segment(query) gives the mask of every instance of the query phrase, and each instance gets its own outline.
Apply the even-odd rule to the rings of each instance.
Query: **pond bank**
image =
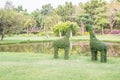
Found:
[[[40,53],[44,53],[53,54],[52,42],[40,42],[38,43],[29,43],[15,44],[4,45],[0,45],[0,52],[23,52],[30,53],[28,52]],[[75,41],[71,42],[71,47],[70,54],[75,54],[86,55],[90,55],[90,51],[89,42],[87,41]],[[114,43],[106,42],[106,43],[108,46],[108,56],[120,56],[120,43]],[[63,50],[59,50],[59,53],[62,54],[64,53]]]

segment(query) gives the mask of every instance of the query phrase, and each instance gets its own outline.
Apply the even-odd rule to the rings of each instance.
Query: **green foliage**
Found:
[[[76,23],[72,22],[68,22],[70,21],[66,22],[61,22],[55,25],[54,24],[53,31],[56,35],[60,35],[59,34],[60,31],[62,35],[65,35],[66,31],[70,24],[73,24],[73,30],[72,30],[74,34],[75,30],[79,27],[78,26]]]
[[[107,14],[102,14],[104,13],[100,14],[97,16],[96,17],[95,23],[98,25],[102,25],[104,26],[109,23],[108,22],[107,18],[108,18]]]
[[[85,12],[86,13],[90,14],[90,15],[94,20],[95,17],[94,16],[102,12],[102,13],[106,11],[106,2],[104,1],[94,0],[92,0],[86,3],[85,4],[84,8]]]
[[[72,3],[70,2],[66,2],[65,5],[59,5],[57,9],[56,8],[56,12],[60,17],[61,15],[61,21],[65,22],[66,21],[72,21],[72,18],[74,17],[72,17],[75,12],[75,9]]]
[[[77,23],[79,24],[83,23],[84,24],[92,24],[93,21],[89,14],[81,14],[77,16],[76,19]]]
[[[36,22],[36,26],[38,27],[42,27],[44,22],[44,19],[42,18],[44,18],[41,13],[40,10],[36,9],[38,10],[33,11],[31,14],[31,15],[34,19]]]
[[[26,30],[28,35],[29,33],[29,31],[31,28],[36,26],[36,21],[32,18],[28,16],[27,16],[25,20],[24,27]]]
[[[114,21],[115,19],[117,26],[120,26],[120,11],[117,11],[115,15]]]
[[[36,24],[37,23],[33,20],[35,19],[30,18],[26,19],[26,20],[24,24],[25,29],[27,27],[34,27]]]
[[[41,13],[44,17],[46,15],[50,15],[53,11],[53,6],[52,8],[51,4],[45,4],[47,5],[43,5],[41,11]]]
[[[4,6],[5,9],[11,9],[11,11],[14,7],[13,2],[11,1],[6,1],[5,5]]]
[[[94,21],[96,25],[95,26],[98,30],[102,31],[102,35],[103,33],[103,29],[108,27],[108,25],[109,23],[107,14],[103,13],[101,13],[96,16],[96,20]]]
[[[102,29],[101,28],[101,23],[104,27],[107,22],[108,24],[107,18],[107,14],[105,14],[107,9],[106,2],[104,1],[94,0],[92,0],[90,1],[84,4],[86,5],[84,7],[85,13],[89,14],[91,18],[93,21],[93,25],[98,26],[98,28]],[[99,27],[98,25],[99,23]]]
[[[24,16],[20,14],[15,12],[16,11],[6,9],[4,10],[1,9],[0,12],[0,28],[1,32],[0,35],[1,33],[3,37],[5,35],[3,34],[8,34],[12,32],[18,33],[16,32],[19,30],[21,30],[21,27],[24,23]],[[3,39],[3,38],[4,37],[0,38]]]
[[[47,16],[45,19],[46,22],[45,23],[46,29],[50,31],[52,31],[52,30],[55,24],[56,25],[59,21],[60,23],[60,16],[56,15],[52,15],[54,16]]]
[[[12,1],[6,1],[5,6],[4,4],[4,9],[8,10],[12,10],[21,15],[22,15],[21,20],[21,21],[19,20],[18,22],[22,22],[24,21],[23,18],[25,19],[26,18],[29,16],[33,16],[31,17],[35,20],[36,24],[37,27],[46,33],[49,31],[51,31],[53,27],[53,25],[57,25],[55,24],[61,21],[63,22],[70,21],[74,22],[76,17],[76,21],[81,28],[81,33],[85,34],[84,33],[84,28],[83,28],[86,23],[91,22],[93,22],[90,24],[94,25],[94,27],[102,31],[106,28],[110,28],[111,33],[112,31],[112,29],[119,29],[120,23],[119,10],[120,4],[119,0],[113,0],[109,2],[108,2],[104,0],[90,0],[85,3],[79,3],[79,6],[75,5],[74,6],[72,2],[65,2],[65,4],[61,5],[60,4],[57,8],[53,8],[52,4],[46,4],[42,5],[42,9],[39,8],[29,14],[27,11],[27,9],[24,9],[22,5],[17,6],[17,7],[13,5]],[[18,33],[24,25],[23,25],[19,27],[16,27],[20,30],[16,32],[14,33]],[[65,31],[63,30],[61,31],[59,31],[60,32],[61,32],[63,36],[65,33]],[[0,34],[2,31],[2,29],[0,29]],[[56,33],[58,35],[57,31],[58,32],[57,30]],[[1,18],[1,14],[0,16]]]
[[[19,13],[27,16],[28,15],[29,15],[27,11],[27,9],[23,9],[22,5],[18,5],[18,7],[13,9],[15,10],[14,11],[18,12]]]

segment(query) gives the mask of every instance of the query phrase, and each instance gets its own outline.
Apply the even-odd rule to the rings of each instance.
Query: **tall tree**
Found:
[[[18,28],[18,27],[22,26],[24,22],[23,17],[24,19],[23,15],[20,14],[15,12],[12,10],[5,10],[7,9],[3,10],[1,8],[0,13],[0,33],[2,36],[1,35],[1,40],[3,40],[5,34],[8,34],[14,31],[16,32]]]
[[[33,26],[34,28],[36,24],[36,23],[34,19],[30,17],[28,17],[25,21],[24,26],[26,29],[28,35],[31,30]]]
[[[14,9],[15,11],[24,15],[28,15],[27,9],[23,9],[22,5],[17,6],[19,7],[14,7]]]
[[[23,10],[23,9],[22,5],[19,5],[16,9],[15,7],[15,11],[20,12],[24,11]]]
[[[92,20],[89,14],[81,14],[77,16],[76,19],[77,22],[80,27],[80,34],[83,35],[84,33],[84,25],[87,24],[92,24]]]
[[[46,17],[52,15],[54,10],[52,6],[50,5],[52,4],[46,4],[44,5],[43,5],[41,10],[42,18],[42,24],[44,32],[46,32]],[[46,34],[47,36],[47,33]]]
[[[31,13],[31,15],[34,19],[35,21],[36,19],[36,26],[42,28],[43,26],[43,19],[44,17],[41,13],[39,9],[37,9]]]
[[[116,12],[114,20],[116,21],[116,28],[120,29],[120,10]]]
[[[43,5],[41,10],[41,14],[45,16],[45,15],[49,15],[52,14],[53,10],[54,10],[52,6],[50,5],[52,4],[46,4],[44,5]]]
[[[6,1],[5,5],[4,6],[5,9],[13,9],[14,7],[13,2],[11,1]]]
[[[112,33],[113,28],[118,25],[115,23],[117,22],[116,17],[117,17],[116,14],[120,9],[120,2],[117,0],[116,1],[112,1],[112,2],[108,4],[108,12],[109,16],[108,20],[109,18],[109,24],[110,30]]]
[[[96,26],[97,25],[97,21],[95,21],[99,18],[100,20],[100,17],[103,18],[101,15],[101,14],[106,13],[107,8],[106,4],[107,5],[105,1],[99,0],[91,0],[87,2],[87,4],[86,2],[84,7],[85,13],[89,14],[93,21],[93,25]],[[98,28],[103,28],[100,26],[98,26]]]
[[[61,15],[61,20],[64,22],[68,20],[68,21],[72,21],[74,17],[75,9],[75,8],[72,3],[73,2],[66,2],[65,5],[59,5],[57,9],[56,8],[56,12],[60,17]]]
[[[104,28],[106,28],[107,27],[109,23],[108,20],[108,16],[104,13],[105,14],[102,13],[100,14],[98,14],[96,20],[95,19],[96,26],[99,30],[100,29],[102,34],[104,34]]]

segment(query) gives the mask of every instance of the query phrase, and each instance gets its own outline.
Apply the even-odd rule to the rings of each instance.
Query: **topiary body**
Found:
[[[97,59],[97,56],[98,50],[101,54],[101,62],[107,62],[107,45],[96,38],[96,37],[93,32],[92,27],[93,26],[87,25],[85,27],[87,32],[89,32],[90,38],[90,48],[93,62],[94,61],[98,60]]]
[[[73,25],[71,23],[67,29],[66,33],[64,37],[54,41],[53,43],[54,51],[54,58],[58,58],[58,50],[60,49],[64,49],[64,54],[65,54],[64,58],[67,59],[69,58],[69,52],[70,46],[70,42],[69,37],[70,39],[70,33],[73,29]]]

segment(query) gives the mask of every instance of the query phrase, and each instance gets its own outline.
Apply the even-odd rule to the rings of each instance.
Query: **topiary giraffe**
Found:
[[[65,54],[64,58],[67,59],[69,58],[69,52],[70,46],[70,42],[69,37],[70,39],[70,33],[73,29],[73,24],[70,24],[68,28],[67,29],[66,33],[64,37],[54,41],[53,43],[54,51],[54,58],[58,58],[58,50],[60,49],[64,49],[64,56]]]
[[[93,61],[96,61],[97,59],[97,52],[99,51],[101,54],[101,62],[107,62],[107,55],[106,57],[107,53],[107,45],[104,43],[98,40],[94,34],[91,26],[90,25],[86,25],[85,27],[87,32],[89,32],[90,38],[90,46],[92,58]]]

